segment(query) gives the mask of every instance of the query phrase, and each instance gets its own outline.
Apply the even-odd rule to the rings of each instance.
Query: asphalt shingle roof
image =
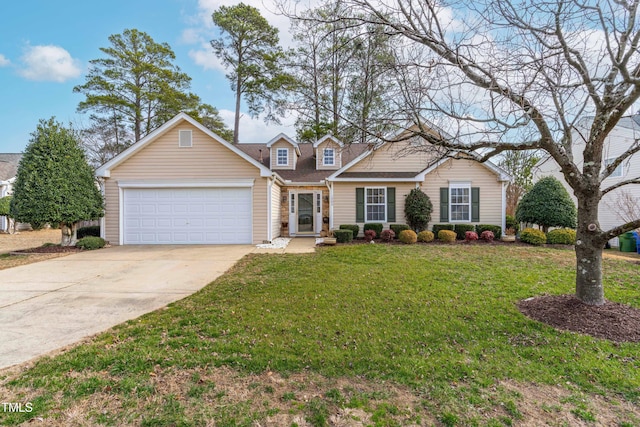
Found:
[[[17,171],[20,160],[22,157],[22,153],[0,153],[0,181],[5,181],[10,179],[16,176]]]

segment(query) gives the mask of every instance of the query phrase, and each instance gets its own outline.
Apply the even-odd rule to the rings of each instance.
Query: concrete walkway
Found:
[[[252,252],[257,253],[273,253],[277,254],[288,253],[311,253],[315,252],[316,242],[316,237],[296,237],[292,238],[288,245],[284,248],[257,248]]]
[[[85,252],[0,271],[0,369],[23,362],[75,342],[190,295],[217,278],[245,255],[255,250],[255,246],[243,245],[201,246],[119,246],[97,251]]]

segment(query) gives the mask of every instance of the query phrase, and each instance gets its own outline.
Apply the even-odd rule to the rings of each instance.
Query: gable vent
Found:
[[[190,130],[180,130],[179,133],[179,147],[192,147],[192,131]]]

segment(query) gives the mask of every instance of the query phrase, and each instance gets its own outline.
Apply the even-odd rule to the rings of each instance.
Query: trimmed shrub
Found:
[[[552,244],[575,245],[576,241],[576,231],[572,229],[564,228],[560,229],[556,229],[552,230],[547,233],[547,243]]]
[[[516,219],[520,222],[535,224],[540,225],[545,232],[550,227],[567,227],[572,228],[576,226],[576,222],[577,216],[576,207],[568,192],[559,180],[553,177],[549,176],[541,179],[534,185],[530,191],[525,194],[517,205],[516,214]]]
[[[375,239],[377,235],[374,229],[369,229],[364,232],[364,237],[365,241],[370,242],[374,239]]]
[[[99,237],[93,236],[87,236],[77,241],[76,246],[85,250],[91,250],[103,248],[107,242],[105,240]]]
[[[405,204],[404,211],[406,220],[412,230],[419,232],[426,229],[431,219],[431,214],[433,207],[428,195],[418,188],[413,188],[405,198]],[[398,235],[401,230],[394,230]]]
[[[399,236],[399,235],[403,230],[407,230],[411,229],[408,225],[404,224],[390,224],[389,228],[395,233],[395,236]]]
[[[488,242],[492,242],[494,240],[495,236],[493,232],[489,230],[486,230],[481,233],[480,238],[481,239]]]
[[[505,225],[507,229],[509,228],[513,229],[516,233],[519,231],[519,224],[515,217],[515,216],[510,215],[506,215],[505,220]]]
[[[12,197],[12,196],[9,195],[4,197],[0,198],[0,216],[9,216],[10,214],[10,205]]]
[[[437,236],[439,235],[439,231],[444,230],[454,230],[454,225],[452,224],[434,224],[432,228],[432,231],[436,237]]]
[[[412,230],[403,230],[399,235],[399,239],[402,243],[409,244],[413,244],[417,242],[417,234]]]
[[[352,234],[353,238],[357,238],[359,233],[360,228],[359,225],[355,224],[343,224],[339,226],[339,230],[340,229],[352,230]]]
[[[540,230],[532,228],[525,228],[520,234],[520,240],[525,243],[527,243],[538,246],[546,243],[547,239],[545,233]]]
[[[100,226],[89,226],[85,227],[82,227],[77,230],[77,239],[81,239],[88,236],[100,237]]]
[[[459,240],[464,240],[466,237],[466,232],[471,231],[475,231],[475,226],[470,224],[455,224],[454,226],[454,230],[456,233],[458,241]]]
[[[389,230],[383,230],[380,236],[383,241],[388,242],[392,241],[395,237],[396,234],[395,233],[392,229],[387,229]]]
[[[465,238],[464,240],[468,242],[472,241],[476,241],[478,240],[478,236],[476,232],[472,231],[466,231],[465,234]]]
[[[380,235],[383,229],[383,224],[381,223],[365,223],[364,226],[364,231],[370,230],[374,230],[376,232],[376,236]]]
[[[424,230],[417,234],[417,240],[421,242],[426,242],[426,243],[434,241],[435,237],[433,232],[426,230]]]
[[[338,243],[348,243],[352,241],[353,239],[353,231],[350,229],[339,229],[333,231],[333,234],[336,239],[337,244]]]
[[[480,225],[476,225],[476,231],[480,236],[485,231],[491,231],[494,235],[494,237],[499,239],[502,235],[502,230],[501,226],[484,224],[478,224]]]
[[[455,242],[456,238],[456,233],[452,230],[440,230],[438,233],[438,239],[450,243]]]

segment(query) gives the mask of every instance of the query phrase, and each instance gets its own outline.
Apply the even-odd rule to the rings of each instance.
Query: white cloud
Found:
[[[224,73],[226,70],[220,59],[213,53],[211,46],[207,43],[203,43],[201,46],[201,49],[193,49],[189,51],[189,56],[194,62],[196,64],[203,67],[206,70],[210,69],[220,71]]]
[[[20,75],[29,80],[63,82],[69,79],[80,76],[82,72],[79,61],[71,57],[68,51],[61,47],[53,45],[40,45],[38,46],[28,46],[24,54],[21,58],[24,65],[19,71]]]
[[[267,124],[260,118],[252,119],[248,114],[242,114],[240,120],[239,143],[265,143],[280,133],[284,133],[295,139],[296,136],[294,124],[296,119],[294,116],[289,116],[283,119],[281,125],[271,124]],[[226,125],[233,131],[235,112],[228,110],[222,109],[218,111]]]
[[[0,67],[8,66],[11,63],[9,59],[7,59],[4,55],[0,54]]]

